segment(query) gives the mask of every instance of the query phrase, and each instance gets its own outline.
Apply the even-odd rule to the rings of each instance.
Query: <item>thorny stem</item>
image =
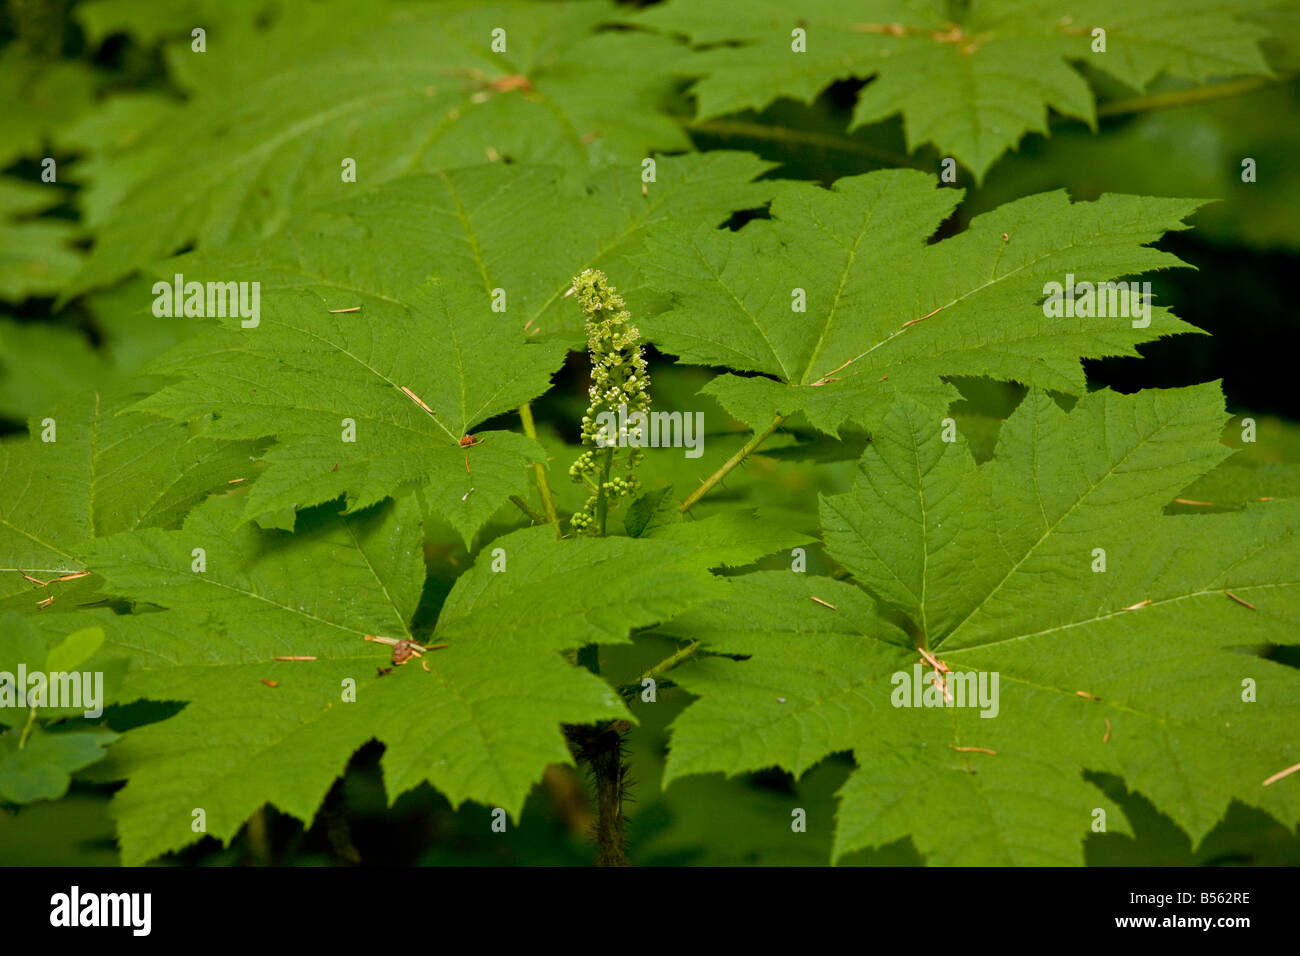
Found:
[[[563,533],[547,478],[545,464],[536,461],[532,466],[547,520],[555,526],[557,538],[563,537]],[[537,432],[529,403],[523,403],[519,409],[519,413],[525,435],[535,441],[537,440]]]
[[[624,820],[622,806],[622,797],[625,769],[620,739],[616,745],[611,747],[593,760],[591,764],[596,783],[598,810],[596,833],[598,850],[596,861],[597,866],[628,866],[624,833]]]
[[[597,799],[597,817],[595,827],[597,849],[596,866],[627,866],[622,799],[627,783],[627,768],[624,762],[623,736],[630,727],[627,721],[617,720],[603,727],[575,727],[569,729],[570,740],[574,745],[576,756],[590,765]]]
[[[694,505],[771,435],[785,420],[787,416],[777,415],[770,424],[762,433],[756,434],[739,450],[708,478],[689,496],[679,506],[679,513],[685,513]]]

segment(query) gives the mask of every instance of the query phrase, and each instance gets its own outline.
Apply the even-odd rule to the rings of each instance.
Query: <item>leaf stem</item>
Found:
[[[857,154],[889,167],[923,168],[921,164],[910,157],[841,136],[783,126],[726,119],[695,120],[690,119],[679,119],[680,124],[689,132],[716,136],[720,138],[744,138],[782,143],[796,147],[811,147]]]
[[[682,663],[690,657],[700,648],[701,644],[700,640],[693,640],[689,644],[677,649],[674,653],[645,671],[634,683],[621,686],[619,690],[623,695],[634,694],[641,690],[641,682],[647,679],[654,679],[665,672],[672,669]]]
[[[30,708],[29,717],[20,736],[18,744],[18,749],[23,749],[36,719],[37,709],[34,707]]]
[[[534,462],[533,468],[536,481],[546,516],[546,520],[553,524],[556,530],[557,538],[563,537],[560,520],[556,511],[552,495],[547,478],[545,465],[540,462]],[[536,441],[537,435],[535,424],[532,414],[530,404],[526,402],[520,406],[519,413],[524,432],[527,437]]]
[[[786,415],[777,415],[770,424],[762,433],[758,433],[711,475],[689,496],[679,506],[679,513],[685,513],[760,445],[786,420]]]
[[[1175,107],[1239,95],[1271,86],[1289,77],[1250,77],[1223,83],[1111,101],[1098,106],[1096,112],[1097,118]]]
[[[544,524],[548,522],[545,517],[539,514],[526,503],[523,499],[516,495],[510,495],[509,500],[514,504],[531,520],[537,524]]]

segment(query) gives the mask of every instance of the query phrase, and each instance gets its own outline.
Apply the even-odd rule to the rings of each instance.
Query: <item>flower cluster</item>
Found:
[[[592,493],[583,509],[571,517],[572,526],[580,532],[603,533],[604,513],[620,499],[635,494],[641,485],[632,471],[644,457],[637,448],[628,448],[629,432],[635,432],[634,440],[641,439],[641,424],[628,428],[626,419],[636,412],[646,413],[649,407],[647,366],[639,343],[640,331],[630,324],[630,315],[623,307],[625,303],[601,271],[589,269],[574,278],[572,290],[585,314],[591,365],[590,404],[582,420],[582,442],[598,450],[584,452],[569,470],[572,481],[585,483]],[[626,448],[625,475],[612,474],[617,449]]]

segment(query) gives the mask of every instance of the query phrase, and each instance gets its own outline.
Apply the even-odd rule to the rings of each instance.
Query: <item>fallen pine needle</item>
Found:
[[[951,749],[960,752],[976,752],[991,755],[997,755],[996,751],[991,749],[978,747],[959,746],[948,744]]]
[[[1264,780],[1262,785],[1267,786],[1287,776],[1300,770],[1300,763],[1296,764],[1277,773]]]
[[[1108,743],[1111,735],[1111,725],[1109,720],[1104,718],[1106,729],[1103,739],[1103,744]]]
[[[1213,506],[1213,502],[1195,500],[1180,498],[1175,498],[1173,503],[1196,506],[1204,506],[1208,507]]]
[[[950,668],[943,662],[938,659],[926,649],[922,648],[918,648],[919,652],[923,657],[935,669],[944,673],[951,673]]]
[[[232,484],[231,485],[243,482],[247,480],[244,478],[238,478],[234,479],[228,480],[228,484]]]
[[[1238,597],[1231,592],[1225,590],[1225,594],[1237,603],[1242,605],[1252,610],[1256,609],[1254,605]]]
[[[401,390],[429,415],[434,416],[433,410],[409,388],[405,386],[401,386]]]
[[[810,596],[810,600],[811,600],[819,604],[832,610],[837,610],[835,606],[820,598],[815,596]]]
[[[935,309],[931,312],[923,316],[904,323],[900,328],[906,328],[922,321],[936,314],[943,309],[943,305]]]
[[[273,680],[263,678],[259,680],[268,687],[275,688],[279,686],[278,682]]]
[[[330,310],[330,314],[353,313],[361,311],[361,305],[356,307],[346,308],[342,309]]]
[[[276,656],[273,660],[282,661],[314,661],[318,659],[313,656]]]
[[[92,571],[86,570],[82,570],[76,572],[65,574],[59,577],[54,578],[50,583],[55,583],[77,579],[90,575]]]

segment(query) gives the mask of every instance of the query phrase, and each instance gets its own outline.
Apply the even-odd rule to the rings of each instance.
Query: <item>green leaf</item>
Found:
[[[563,352],[554,344],[531,344],[491,312],[488,294],[459,284],[432,282],[407,292],[403,301],[358,295],[363,311],[333,315],[329,303],[314,292],[295,291],[265,296],[258,327],[219,329],[183,343],[155,366],[160,373],[188,376],[135,406],[141,410],[187,421],[218,405],[222,413],[211,425],[212,436],[235,439],[278,438],[246,504],[248,520],[345,496],[349,510],[364,509],[409,484],[420,483],[430,505],[468,541],[509,496],[527,491],[530,462],[541,460],[541,448],[524,436],[504,431],[481,432],[472,448],[460,443],[478,425],[544,392]]]
[[[106,754],[104,749],[119,736],[107,730],[71,731],[52,732],[33,726],[23,746],[18,746],[23,734],[20,727],[0,733],[0,799],[17,804],[29,803],[38,800],[55,800],[65,795],[70,782],[70,775],[100,760]]]
[[[208,833],[228,841],[246,817],[266,802],[307,821],[354,750],[373,737],[386,744],[385,779],[391,799],[426,779],[456,804],[468,799],[506,808],[516,819],[528,791],[548,763],[571,763],[559,725],[628,716],[618,695],[598,678],[565,662],[559,652],[594,643],[626,643],[632,629],[664,621],[713,592],[707,569],[735,552],[724,527],[703,522],[699,538],[685,542],[616,538],[555,541],[552,528],[526,529],[498,538],[452,589],[425,644],[449,644],[424,656],[429,672],[413,662],[388,674],[389,647],[362,640],[367,634],[407,640],[425,576],[418,505],[408,496],[354,515],[330,516],[319,509],[301,517],[294,535],[264,531],[241,521],[239,501],[216,497],[194,510],[181,531],[146,530],[97,540],[90,559],[112,592],[167,608],[159,613],[100,617],[108,634],[134,661],[125,696],[191,701],[177,717],[131,731],[114,754],[130,781],[115,803],[125,862],[139,862],[192,841],[191,810],[205,809]],[[195,547],[204,548],[206,570],[193,571]],[[784,539],[751,544],[751,559]],[[345,681],[355,682],[355,703],[344,700]],[[284,656],[313,657],[310,661],[277,661]]]
[[[0,597],[32,589],[23,572],[45,581],[85,570],[84,552],[92,537],[135,528],[178,524],[186,511],[210,491],[248,474],[251,445],[214,442],[199,429],[133,414],[119,414],[132,398],[119,395],[67,398],[31,420],[31,437],[0,442],[0,485],[6,492],[0,499]],[[40,598],[60,594],[60,587],[40,588]]]
[[[849,494],[822,499],[826,548],[853,576],[854,585],[774,571],[729,581],[730,595],[673,621],[672,633],[705,640],[716,653],[752,655],[740,664],[713,657],[675,672],[675,679],[700,698],[676,722],[667,776],[723,770],[729,774],[776,764],[799,774],[833,751],[852,750],[859,766],[840,794],[835,857],[910,836],[931,864],[1078,864],[1096,809],[1108,812],[1110,831],[1126,826],[1118,808],[1083,778],[1083,771],[1116,774],[1199,841],[1237,799],[1289,821],[1300,818],[1300,790],[1285,781],[1263,782],[1300,759],[1292,729],[1300,715],[1300,679],[1292,668],[1248,654],[1250,646],[1291,641],[1300,617],[1300,559],[1289,543],[1300,528],[1300,510],[1293,501],[1254,505],[1239,513],[1169,516],[1161,510],[1179,490],[1227,456],[1217,440],[1225,417],[1217,385],[1133,394],[1092,393],[1067,414],[1042,392],[1032,392],[1004,425],[994,459],[978,467],[961,441],[943,442],[939,417],[920,406],[899,406],[863,455],[860,476]],[[955,674],[999,675],[995,706],[898,706],[896,694],[925,666],[912,646],[926,647]],[[1258,697],[1243,692],[1247,677],[1257,685]]]
[[[296,6],[266,33],[235,17],[209,38],[207,52],[172,58],[195,95],[161,136],[153,135],[136,148],[100,162],[88,202],[102,206],[96,191],[121,195],[85,267],[66,296],[102,285],[196,241],[201,248],[272,235],[291,215],[409,174],[493,160],[560,163],[580,176],[589,165],[623,161],[632,172],[652,150],[682,150],[690,144],[676,122],[653,108],[673,87],[668,69],[681,54],[679,44],[649,34],[598,29],[617,9],[606,2],[404,5],[368,5],[335,2],[313,6],[303,22]],[[493,52],[493,30],[505,30],[506,51]],[[344,181],[343,161],[355,160],[355,182]]]
[[[725,0],[672,0],[635,17],[634,22],[685,35],[701,47],[683,66],[698,79],[694,86],[700,118],[765,107],[781,96],[810,102],[835,80],[874,78],[859,95],[852,126],[875,122],[902,113],[909,151],[929,142],[970,169],[978,183],[995,160],[1029,132],[1048,133],[1048,108],[1096,126],[1092,92],[1073,64],[1085,63],[1141,91],[1162,75],[1202,82],[1213,76],[1269,73],[1257,43],[1267,32],[1241,18],[1257,6],[1241,0],[1151,0],[1140,5],[1113,0],[1067,3],[1056,0],[983,2],[965,5],[964,14],[944,0],[869,0],[849,8],[830,0],[802,4],[796,13],[780,0],[758,0],[739,10]],[[1105,29],[1105,53],[1093,49],[1095,28]],[[795,28],[804,30],[805,51],[796,51]]]
[[[139,404],[144,411],[186,420],[220,406],[211,434],[229,438],[278,438],[248,501],[249,519],[346,496],[350,509],[365,508],[406,484],[419,482],[433,511],[450,522],[468,543],[511,494],[526,494],[531,478],[526,466],[541,459],[541,447],[519,435],[497,430],[478,435],[482,443],[465,450],[458,443],[481,424],[543,393],[583,320],[564,293],[576,271],[601,263],[636,278],[627,256],[640,248],[649,225],[682,216],[716,224],[736,208],[762,203],[772,186],[748,182],[768,167],[746,153],[664,159],[653,192],[642,193],[639,176],[618,167],[596,172],[585,190],[566,198],[560,170],[550,167],[480,167],[406,179],[309,217],[271,248],[255,245],[177,262],[175,275],[261,283],[261,324],[249,329],[232,317],[224,328],[187,340],[152,370],[184,379]],[[551,222],[569,217],[574,225],[555,238]],[[355,442],[343,441],[344,419],[355,422]],[[426,413],[404,389],[408,389],[433,411]],[[375,247],[394,250],[376,261]]]
[[[658,304],[642,290],[638,259],[649,231],[658,224],[684,220],[713,228],[739,210],[763,206],[772,198],[775,182],[750,182],[772,167],[749,153],[720,151],[656,159],[656,182],[643,184],[638,165],[603,165],[575,185],[571,173],[558,166],[483,164],[406,177],[290,219],[274,242],[229,243],[213,251],[176,259],[156,271],[166,281],[177,273],[262,282],[263,292],[301,288],[315,290],[336,308],[355,307],[357,294],[400,299],[412,288],[421,288],[430,276],[504,294],[496,321],[522,335],[563,335],[575,345],[586,339],[581,312],[565,296],[576,273],[598,267],[617,279],[635,317],[646,315]],[[385,251],[376,261],[375,248]]]
[[[847,420],[873,427],[898,393],[945,402],[957,396],[939,376],[986,376],[1076,394],[1085,390],[1080,358],[1136,354],[1135,344],[1191,328],[1153,305],[1147,327],[1126,316],[1048,317],[1043,306],[1047,282],[1101,282],[1183,264],[1174,256],[1148,247],[1164,233],[1185,228],[1180,221],[1199,206],[1192,201],[1107,195],[1093,203],[1071,203],[1062,191],[1027,197],[974,219],[966,231],[937,243],[927,243],[961,198],[960,191],[936,189],[932,178],[916,171],[882,171],[839,180],[831,190],[807,184],[779,183],[771,220],[752,221],[736,233],[671,224],[652,232],[643,262],[649,283],[673,297],[674,308],[641,323],[653,342],[688,362],[762,373],[755,377],[721,376],[705,388],[730,412],[757,430],[778,414],[805,413],[816,428],[830,433]]]
[[[0,299],[16,302],[30,296],[58,293],[79,268],[82,257],[70,246],[79,231],[69,221],[51,218],[36,218],[37,214],[60,204],[64,198],[64,192],[54,185],[41,185],[0,176],[0,220],[4,227],[0,232]]]
[[[67,636],[61,643],[50,649],[45,664],[45,670],[49,672],[71,671],[81,666],[104,644],[104,634],[101,628],[90,627],[81,629]]]

